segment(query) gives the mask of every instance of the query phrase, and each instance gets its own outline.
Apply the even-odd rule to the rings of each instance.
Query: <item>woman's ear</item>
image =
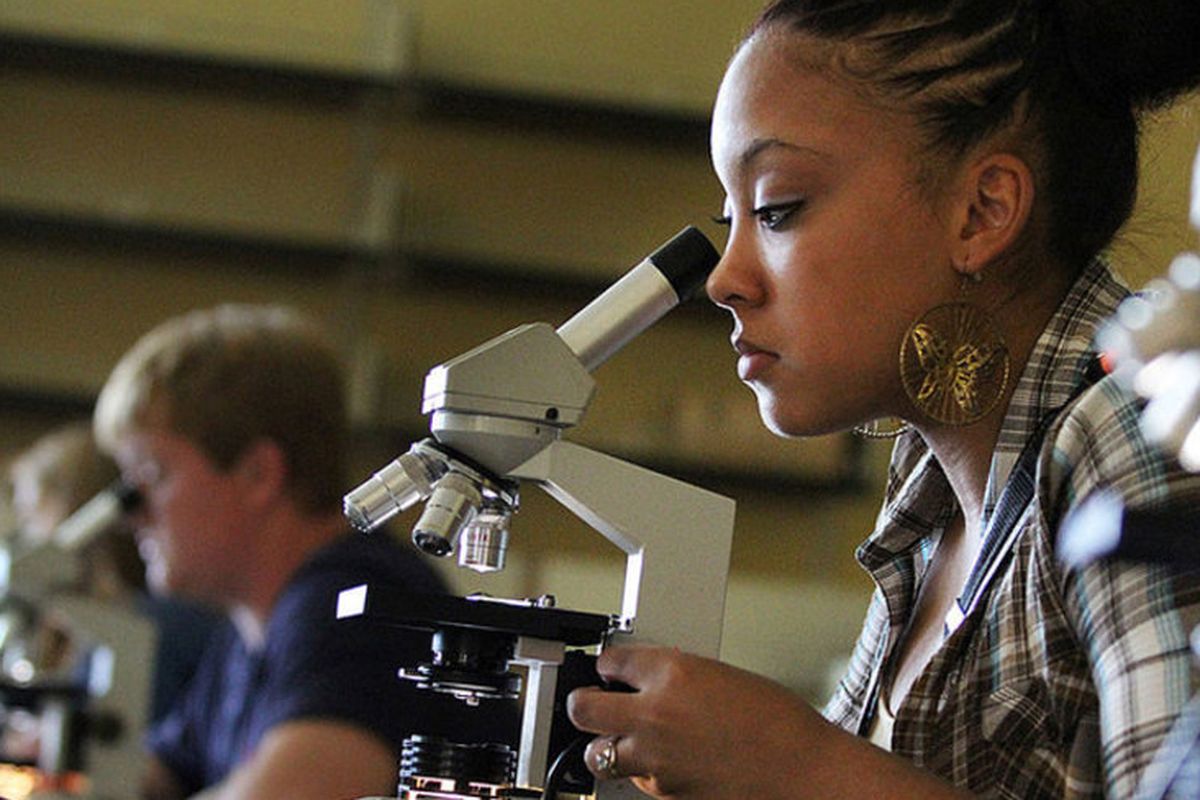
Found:
[[[992,153],[976,161],[965,174],[955,219],[958,241],[953,245],[955,269],[964,274],[978,275],[985,267],[1012,249],[1025,230],[1030,218],[1034,196],[1034,183],[1031,171],[1023,159],[1010,153]]]

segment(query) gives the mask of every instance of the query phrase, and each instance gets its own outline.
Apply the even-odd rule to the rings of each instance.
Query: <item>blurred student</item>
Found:
[[[116,606],[125,604],[154,621],[157,639],[149,721],[158,720],[174,702],[193,674],[210,636],[222,618],[213,611],[190,603],[149,595],[146,589],[145,568],[129,525],[118,522],[82,548],[78,556],[79,575],[75,583],[61,588]],[[62,425],[43,435],[12,461],[8,471],[13,512],[17,528],[13,548],[19,551],[49,545],[58,526],[80,507],[116,482],[119,472],[114,462],[97,449],[89,423],[82,421]],[[43,652],[39,661],[46,666],[83,656],[71,646],[70,620],[43,620],[33,633],[40,640],[40,649],[60,652]]]
[[[335,619],[336,594],[343,588],[367,582],[399,585],[411,591],[442,591],[442,583],[413,550],[386,538],[350,534],[340,512],[348,437],[342,371],[333,351],[311,324],[286,308],[229,305],[173,318],[145,335],[119,362],[100,394],[94,420],[98,438],[146,500],[133,517],[153,589],[222,607],[234,625],[216,637],[184,700],[149,736],[153,758],[141,794],[148,800],[173,800],[202,793],[205,800],[315,800],[395,793],[400,747],[405,734],[431,723],[433,698],[408,688],[396,676],[397,667],[429,659],[429,636]]]

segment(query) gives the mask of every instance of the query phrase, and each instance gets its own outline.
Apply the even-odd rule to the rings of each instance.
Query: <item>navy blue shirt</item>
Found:
[[[151,703],[149,718],[152,724],[164,717],[176,704],[190,682],[214,634],[226,621],[224,616],[215,610],[176,599],[147,594],[138,594],[137,608],[154,623],[157,635]]]
[[[428,718],[458,713],[445,704],[458,701],[416,689],[396,676],[398,668],[430,660],[430,634],[396,628],[382,629],[363,620],[336,620],[335,607],[339,590],[363,583],[391,584],[415,592],[443,592],[446,588],[420,555],[387,536],[347,534],[314,554],[284,587],[268,622],[263,650],[249,651],[231,624],[217,632],[185,696],[171,714],[152,729],[147,739],[150,750],[175,773],[189,794],[219,782],[252,753],[267,732],[289,720],[323,718],[348,722],[374,732],[399,750],[404,736],[423,732]]]

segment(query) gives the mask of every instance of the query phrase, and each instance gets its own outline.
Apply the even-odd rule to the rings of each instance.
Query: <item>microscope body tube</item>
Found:
[[[637,265],[587,306],[558,328],[557,332],[589,373],[681,302],[687,301],[701,286],[719,259],[719,255],[708,240],[694,227],[688,227]]]
[[[119,482],[100,492],[73,513],[56,528],[53,535],[53,543],[64,551],[73,551],[85,546],[114,525],[125,515],[135,509],[143,500],[135,487]]]

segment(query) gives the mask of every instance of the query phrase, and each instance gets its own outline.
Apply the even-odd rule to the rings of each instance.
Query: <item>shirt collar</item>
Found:
[[[1097,356],[1095,338],[1098,327],[1115,312],[1118,304],[1129,295],[1129,289],[1111,270],[1102,259],[1094,259],[1081,273],[1036,342],[1015,389],[1003,422],[990,467],[984,500],[984,524],[988,520],[1021,451],[1046,414],[1065,405],[1084,381]]]

